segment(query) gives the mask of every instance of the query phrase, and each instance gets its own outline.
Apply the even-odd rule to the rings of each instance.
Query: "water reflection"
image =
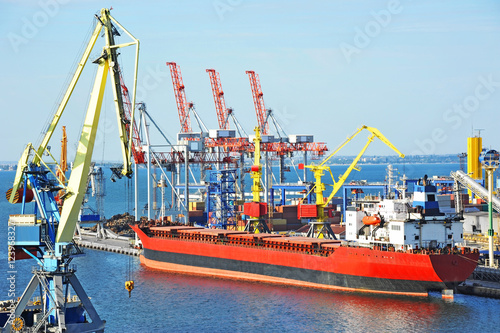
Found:
[[[239,331],[256,330],[273,331],[301,331],[314,332],[337,331],[362,331],[393,332],[397,331],[428,332],[444,326],[450,328],[446,318],[455,313],[468,318],[469,308],[458,302],[448,303],[440,299],[440,294],[424,298],[323,291],[252,282],[219,279],[161,272],[141,267],[136,275],[145,289],[156,291],[154,296],[160,307],[167,308],[174,312],[198,314],[197,323],[201,327],[226,330],[216,324],[220,321],[228,322]],[[187,325],[196,325],[191,317]]]

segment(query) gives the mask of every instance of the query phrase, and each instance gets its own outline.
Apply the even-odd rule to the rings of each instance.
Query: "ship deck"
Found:
[[[250,247],[255,247],[297,252],[310,254],[329,255],[342,244],[343,241],[323,238],[315,238],[296,236],[287,236],[278,234],[256,233],[258,234],[242,231],[238,231],[218,229],[208,229],[199,227],[179,226],[164,226],[160,227],[150,227],[149,236],[153,238],[168,239],[166,238],[188,241],[202,242],[216,244],[221,244]]]

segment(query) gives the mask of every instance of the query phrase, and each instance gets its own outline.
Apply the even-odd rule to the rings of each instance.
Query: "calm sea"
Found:
[[[461,295],[456,295],[454,301],[444,301],[438,293],[422,298],[381,296],[339,292],[331,292],[256,283],[164,273],[145,268],[139,264],[138,259],[118,254],[90,250],[86,250],[87,255],[73,261],[78,267],[77,275],[101,317],[107,321],[106,332],[349,332],[498,332],[500,328],[500,300]],[[4,198],[0,202],[0,210],[4,221],[0,230],[0,299],[7,299],[9,271],[7,264],[7,243],[6,236],[8,215],[20,213],[18,206],[10,204]],[[113,183],[109,181],[110,174],[107,170],[107,195],[105,199],[105,213],[107,217],[127,211],[133,206],[125,201],[131,188],[123,180]],[[425,175],[446,175],[460,167],[456,164],[420,164],[416,165],[394,165],[402,176],[403,172],[409,177],[419,178]],[[351,180],[384,181],[386,165],[365,165],[360,172],[353,172]],[[30,278],[30,267],[35,264],[32,260],[16,261],[16,295],[21,295]],[[0,174],[0,192],[4,193],[12,183],[14,172],[3,170]],[[131,278],[135,280],[135,288],[130,299],[124,287],[124,282]],[[333,175],[341,174],[346,166],[334,166]],[[147,171],[140,169],[140,175],[144,179]],[[295,178],[292,172],[287,175],[292,182]],[[141,193],[145,193],[145,185],[140,186]],[[144,199],[140,201],[141,208],[146,203]]]

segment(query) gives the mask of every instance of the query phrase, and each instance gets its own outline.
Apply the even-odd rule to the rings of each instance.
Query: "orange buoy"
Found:
[[[381,220],[379,216],[374,215],[372,216],[364,216],[362,220],[363,224],[368,225],[375,225],[380,224]]]

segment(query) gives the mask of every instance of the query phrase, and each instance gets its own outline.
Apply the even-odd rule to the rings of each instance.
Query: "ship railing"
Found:
[[[394,251],[390,248],[394,248],[398,252],[407,252],[412,249],[412,253],[419,253],[423,252],[427,253],[431,251],[437,252],[441,250],[447,249],[451,252],[457,252],[461,248],[466,246],[459,246],[460,244],[453,246],[452,242],[437,242],[434,240],[430,241],[421,241],[419,245],[416,248],[409,244],[395,246],[394,244],[388,243],[384,241],[372,241],[369,243],[373,246],[377,246],[381,247],[381,250],[385,250]]]
[[[500,269],[498,269],[498,266],[495,268],[490,267],[486,266],[480,266],[478,265],[470,277],[475,280],[487,281],[496,282],[500,282]],[[487,266],[490,263],[486,263]]]
[[[274,251],[278,251],[309,254],[314,255],[327,256],[334,252],[334,249],[326,249],[319,246],[300,244],[288,244],[277,242],[273,242],[271,241],[267,242],[251,240],[237,240],[226,237],[221,237],[209,235],[189,234],[188,235],[169,233],[159,232],[154,234],[155,237],[166,239],[168,238],[191,242],[200,242],[212,244],[222,244],[241,247],[252,248],[265,248]]]

